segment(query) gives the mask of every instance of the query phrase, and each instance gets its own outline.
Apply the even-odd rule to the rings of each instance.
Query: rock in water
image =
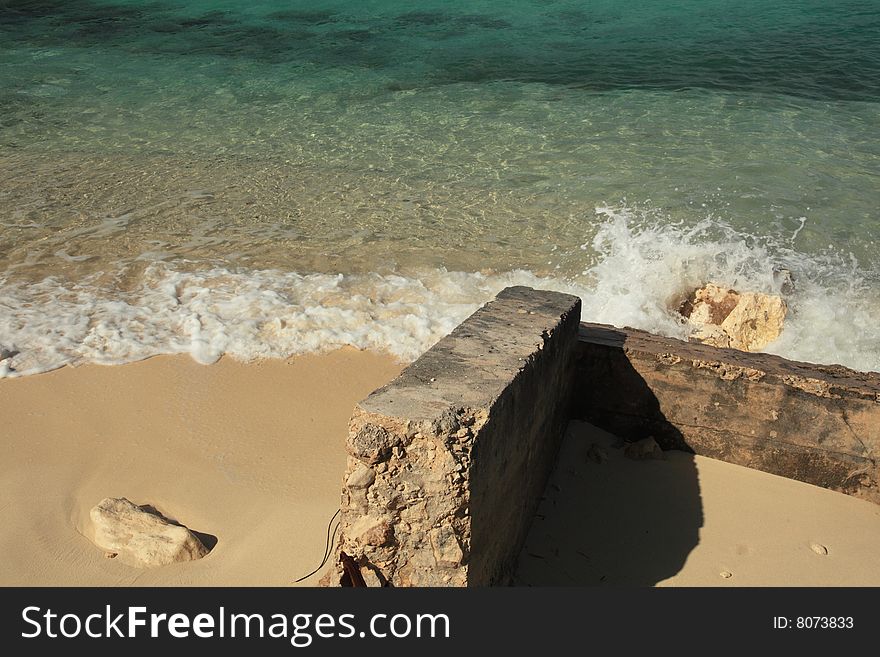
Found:
[[[775,285],[783,295],[791,295],[795,290],[795,279],[794,275],[789,269],[778,266],[775,266],[772,271],[773,280]]]
[[[694,290],[679,308],[679,313],[691,323],[700,326],[706,325],[719,326],[729,316],[740,300],[740,295],[736,291],[724,288],[710,282],[706,286]]]
[[[720,326],[731,338],[731,347],[747,351],[759,351],[778,338],[782,331],[787,310],[785,302],[779,297],[754,293],[742,294],[739,302]]]
[[[107,552],[118,554],[120,560],[129,565],[142,568],[159,566],[177,562],[199,559],[207,554],[208,550],[188,528],[170,522],[162,516],[147,511],[124,498],[106,498],[90,510],[94,543]]]
[[[782,331],[787,309],[785,302],[781,297],[757,293],[742,293],[710,283],[694,291],[679,307],[679,312],[695,329],[689,338],[713,346],[734,348],[745,351],[759,351],[778,338]]]

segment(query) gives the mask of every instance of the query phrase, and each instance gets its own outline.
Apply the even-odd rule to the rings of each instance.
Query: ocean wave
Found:
[[[791,272],[795,288],[784,293],[789,310],[783,334],[765,350],[791,359],[817,363],[840,364],[863,371],[880,371],[880,325],[875,321],[880,314],[880,273],[862,268],[852,254],[828,247],[824,252],[809,254],[797,250],[793,245],[806,220],[788,236],[753,236],[711,217],[692,225],[665,222],[652,213],[635,212],[627,208],[599,207],[596,212],[607,217],[590,246],[599,254],[597,263],[584,272],[587,277],[583,316],[588,320],[640,328],[671,337],[686,339],[688,330],[673,310],[687,293],[709,281],[736,289],[782,295],[785,278],[773,274],[781,269]]]
[[[838,363],[862,370],[880,370],[880,303],[875,272],[863,271],[851,256],[831,251],[807,256],[792,248],[793,239],[759,239],[710,218],[695,225],[672,224],[626,208],[599,207],[596,211],[604,219],[593,239],[581,247],[586,265],[580,276],[564,280],[521,270],[498,273],[462,272],[436,268],[398,274],[307,274],[269,270],[232,270],[216,267],[199,271],[184,271],[166,262],[148,266],[133,289],[120,290],[98,275],[73,283],[52,277],[31,284],[0,279],[0,355],[0,376],[22,376],[88,362],[110,364],[130,362],[161,354],[189,353],[197,362],[210,364],[224,355],[243,361],[325,351],[348,345],[392,354],[404,362],[413,360],[504,287],[518,285],[569,292],[583,298],[583,320],[639,328],[672,337],[686,338],[687,330],[673,310],[684,294],[709,280],[743,290],[782,293],[773,269],[786,268],[794,274],[795,288],[786,294],[790,311],[783,335],[766,350],[786,357],[818,363]]]

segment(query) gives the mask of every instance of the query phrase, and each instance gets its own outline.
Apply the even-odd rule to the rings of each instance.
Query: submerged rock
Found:
[[[696,290],[681,304],[678,311],[694,329],[689,339],[719,347],[728,347],[746,351],[759,351],[778,338],[782,331],[787,310],[786,302],[779,296],[748,292],[742,293],[710,283]]]
[[[787,268],[777,266],[773,268],[772,273],[774,284],[779,291],[784,295],[791,295],[795,290],[795,281],[794,274]]]
[[[209,551],[195,535],[186,527],[172,523],[165,518],[136,505],[125,498],[106,498],[89,511],[93,532],[93,542],[106,552],[119,556],[120,560],[131,566],[145,568],[198,559],[206,555]]]

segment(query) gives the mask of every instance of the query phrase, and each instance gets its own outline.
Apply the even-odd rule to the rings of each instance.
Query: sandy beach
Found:
[[[615,437],[585,422],[571,422],[558,462],[520,558],[519,585],[676,586],[880,586],[880,558],[876,549],[880,536],[880,506],[829,490],[747,468],[678,451],[667,451],[663,460],[630,460]]]
[[[347,423],[354,403],[395,376],[401,366],[389,357],[345,348],[334,353],[243,365],[227,358],[212,366],[201,366],[187,356],[166,356],[122,366],[87,365],[19,379],[0,379],[1,435],[4,457],[0,462],[0,585],[253,585],[288,585],[318,566],[324,553],[328,521],[338,507]],[[138,505],[150,504],[196,531],[216,536],[217,544],[209,555],[198,561],[140,570],[108,558],[84,536],[89,509],[107,496],[126,497]],[[320,573],[301,583],[315,585]]]
[[[394,377],[403,366],[386,356],[345,348],[329,354],[244,364],[226,358],[211,366],[199,365],[186,356],[165,356],[123,366],[86,365],[19,379],[0,380],[4,457],[0,465],[0,585],[257,585],[289,585],[319,565],[324,552],[328,522],[338,507],[348,418],[355,403]],[[680,452],[667,452],[664,460],[630,461],[615,445],[616,438],[585,423],[573,422],[520,560],[519,585],[808,586],[880,585],[880,506],[794,481]],[[88,540],[88,510],[108,495],[151,505],[196,531],[216,537],[216,547],[202,560],[142,570],[109,558]],[[594,446],[606,457],[601,464],[589,458],[587,452]],[[321,571],[300,584],[316,585]]]

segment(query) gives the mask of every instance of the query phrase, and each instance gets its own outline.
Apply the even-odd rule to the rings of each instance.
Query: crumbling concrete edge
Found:
[[[474,586],[503,583],[509,578],[552,467],[569,418],[581,301],[568,295],[509,287],[459,326],[389,384],[356,405],[350,423],[347,445],[349,456],[343,483],[337,564],[344,554],[353,558],[368,586]],[[322,586],[345,584],[344,568],[334,566],[321,580]],[[478,546],[477,558],[473,557],[474,537]]]
[[[659,336],[635,329],[583,323],[580,329],[581,349],[576,400],[578,416],[629,439],[653,435],[665,449],[680,449],[787,477],[880,503],[880,374],[853,370],[837,365],[820,365],[791,361],[775,355],[725,349]],[[606,381],[604,386],[590,385],[598,378]]]

